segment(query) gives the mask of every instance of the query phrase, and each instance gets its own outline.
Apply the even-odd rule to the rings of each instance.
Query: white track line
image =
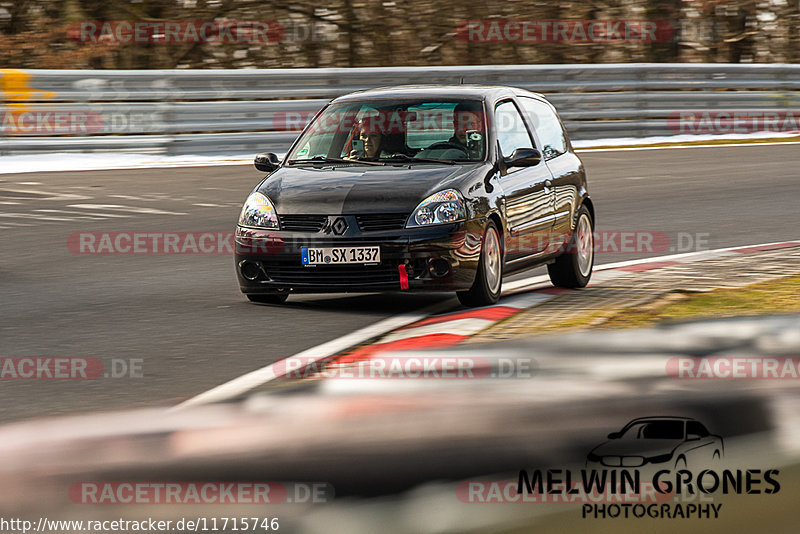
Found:
[[[254,155],[241,155],[241,154],[214,156],[173,156],[126,153],[101,153],[89,154],[55,153],[49,155],[54,157],[43,159],[39,156],[24,155],[0,156],[0,174],[16,174],[42,172],[102,171],[110,170],[197,167],[252,165]],[[604,143],[615,142],[618,138],[593,140],[591,145],[575,147],[576,152],[597,152],[641,150],[658,150],[688,148],[715,148],[799,144],[795,141],[779,142],[758,142],[759,137],[750,138],[720,139],[729,142],[725,144],[652,146],[645,145],[648,138],[632,139],[629,143],[601,148],[592,148],[592,146],[604,146]],[[660,137],[652,143],[675,143],[704,142],[714,138],[693,140],[669,140],[670,136]],[[744,139],[749,142],[736,142]]]
[[[434,334],[456,335],[461,336],[468,336],[487,328],[496,322],[495,320],[490,320],[478,318],[466,318],[452,320],[445,323],[436,323],[413,328],[400,330],[389,334],[379,340],[381,344],[387,343]]]
[[[52,200],[67,201],[73,201],[90,199],[91,197],[83,195],[58,192],[51,192],[32,189],[22,189],[14,187],[14,188],[4,186],[0,189],[0,193],[17,193],[33,195],[33,198],[28,197],[24,198],[14,197],[10,197],[24,201],[28,200],[39,201],[48,201]]]
[[[424,308],[415,313],[394,316],[360,329],[341,337],[303,351],[292,356],[309,364],[327,358],[354,346],[442,311],[454,305],[451,299]],[[179,409],[204,404],[229,400],[270,381],[276,377],[273,363],[229,381],[189,399],[178,405],[173,409]]]
[[[292,356],[310,364],[329,357],[355,346],[440,312],[452,306],[452,301],[445,301],[422,309],[414,314],[403,314],[385,319],[341,337],[303,351]],[[278,377],[274,370],[275,362],[222,384],[187,400],[172,409],[175,410],[205,404],[229,400],[269,382]],[[800,245],[800,241],[786,241],[752,245],[743,245],[725,248],[632,260],[598,266],[594,271],[606,271],[634,265],[668,261],[685,260],[695,261],[700,259],[721,256],[738,249],[793,243]],[[505,289],[513,294],[546,283],[548,279],[547,275],[531,277],[506,284]],[[537,297],[530,300],[532,306],[550,298]],[[509,303],[519,300],[524,296],[510,298]],[[435,329],[436,325],[430,325]]]
[[[102,210],[117,211],[130,212],[142,214],[169,215],[186,215],[186,213],[161,210],[152,208],[148,208],[133,206],[106,204],[71,204],[66,207],[90,210]]]
[[[503,282],[502,288],[504,293],[515,293],[524,290],[530,289],[534,286],[550,284],[548,275],[540,275],[510,282]]]
[[[554,295],[543,293],[521,293],[521,294],[510,296],[504,296],[498,306],[518,308],[521,310],[527,309],[538,305],[551,299]],[[550,286],[549,277],[546,282],[544,281],[536,284],[537,286],[546,284]],[[535,277],[531,279],[537,280],[541,278],[546,278],[548,277]]]
[[[8,213],[0,213],[0,217],[7,218],[16,218],[28,220],[34,220],[37,222],[60,221],[61,222],[71,222],[76,220],[76,218],[51,217],[47,217],[47,219],[43,220],[39,217],[35,216],[35,214],[26,212],[10,212]]]
[[[33,212],[54,213],[71,214],[95,217],[110,218],[129,218],[133,215],[112,214],[94,212],[62,210],[56,209],[34,209]]]

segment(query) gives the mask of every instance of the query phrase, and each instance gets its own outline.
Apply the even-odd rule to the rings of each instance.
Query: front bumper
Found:
[[[287,292],[361,292],[401,290],[401,264],[406,270],[409,290],[438,291],[453,291],[470,289],[477,272],[485,219],[476,219],[460,223],[399,230],[363,232],[359,230],[354,218],[342,216],[348,223],[348,231],[339,237],[332,233],[262,230],[238,226],[235,235],[236,250],[235,255],[236,271],[241,291],[248,294]],[[377,265],[362,265],[358,264],[305,266],[301,264],[301,247],[316,247],[375,246],[381,247],[381,262]]]

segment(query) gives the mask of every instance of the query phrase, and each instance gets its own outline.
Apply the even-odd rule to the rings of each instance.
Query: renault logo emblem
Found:
[[[344,218],[340,217],[333,222],[332,227],[334,234],[339,235],[343,235],[348,228],[348,226]]]

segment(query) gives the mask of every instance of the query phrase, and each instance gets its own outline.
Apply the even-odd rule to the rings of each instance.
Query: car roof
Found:
[[[420,84],[418,85],[409,85],[393,86],[362,90],[335,98],[333,102],[339,102],[351,100],[360,100],[398,98],[415,98],[419,97],[436,98],[458,98],[482,100],[514,95],[519,96],[529,96],[543,98],[543,95],[514,87],[497,85],[487,85],[465,84],[458,85]]]
[[[674,420],[679,421],[696,421],[696,419],[688,417],[676,416],[652,416],[648,417],[644,417],[631,420],[627,425],[634,423],[652,421]]]

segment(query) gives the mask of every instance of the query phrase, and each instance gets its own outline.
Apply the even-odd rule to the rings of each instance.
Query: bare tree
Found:
[[[305,0],[287,3],[268,0],[83,0],[0,0],[0,66],[27,68],[242,68],[425,65],[581,63],[646,61],[651,62],[743,62],[800,62],[800,0],[769,2],[754,0],[569,0],[561,2],[488,0],[484,3],[447,3],[428,0],[333,0],[324,6]],[[508,21],[555,21],[656,21],[675,30],[666,38],[651,40],[512,39],[508,38],[472,39],[462,31],[468,20],[501,27]],[[269,40],[248,40],[246,31],[230,42],[211,39],[161,40],[149,38],[125,43],[107,31],[100,39],[76,38],[76,27],[86,21],[109,22],[108,28],[114,28],[115,21],[162,23],[170,22],[211,21],[219,24],[245,22],[269,23],[274,30]]]

